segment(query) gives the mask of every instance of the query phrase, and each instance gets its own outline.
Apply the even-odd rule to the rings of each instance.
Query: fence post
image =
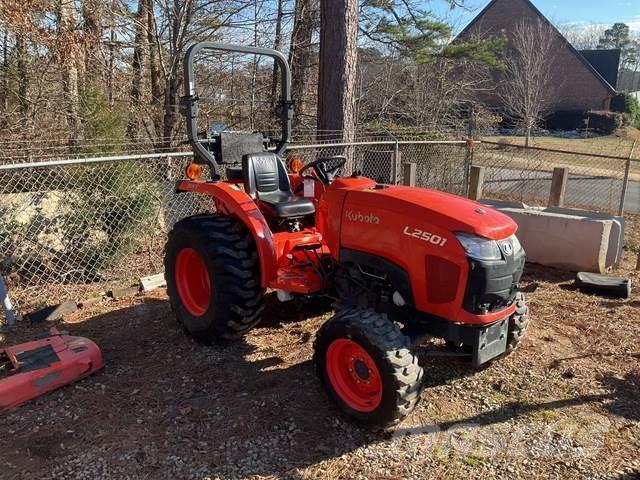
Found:
[[[549,207],[563,207],[568,177],[569,173],[569,169],[565,167],[555,167],[553,171],[552,181],[548,204]]]
[[[463,195],[468,197],[469,193],[469,186],[470,174],[473,163],[474,147],[474,141],[472,136],[466,139],[466,147],[464,164],[463,181]]]
[[[478,200],[482,197],[485,172],[485,167],[481,166],[471,166],[470,170],[469,181],[467,185],[468,197],[473,200]]]
[[[0,274],[0,296],[5,314],[6,320],[6,325],[11,328],[16,326],[16,314],[14,309],[9,298],[8,293],[4,279],[2,274]]]
[[[634,141],[632,145],[630,153],[626,163],[622,190],[620,199],[618,212],[618,216],[624,216],[624,211],[627,191],[628,187],[630,171],[632,160],[634,153],[637,141]]]
[[[397,186],[398,182],[399,173],[401,162],[401,154],[399,145],[399,141],[396,139],[394,147],[394,151],[392,155],[392,183]]]
[[[414,187],[416,183],[416,163],[404,163],[404,178],[403,185]]]

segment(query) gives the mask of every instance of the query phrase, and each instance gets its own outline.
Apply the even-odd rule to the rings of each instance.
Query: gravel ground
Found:
[[[477,372],[463,361],[420,355],[427,385],[416,411],[392,432],[372,433],[343,419],[325,397],[311,363],[313,335],[331,313],[321,306],[308,307],[304,312],[270,299],[263,323],[241,342],[212,347],[197,346],[175,323],[165,295],[160,292],[134,299],[106,302],[69,315],[59,328],[93,339],[102,347],[107,365],[102,372],[29,403],[0,417],[0,479],[89,479],[177,479],[288,478],[292,479],[559,478],[640,479],[640,293],[625,301],[583,295],[572,288],[572,274],[527,265],[523,285],[529,293],[533,324],[521,348],[513,355]],[[22,324],[17,331],[0,337],[4,345],[26,340],[46,327]],[[632,253],[620,273],[630,273],[637,282]]]

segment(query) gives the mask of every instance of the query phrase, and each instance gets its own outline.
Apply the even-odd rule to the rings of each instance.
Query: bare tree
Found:
[[[85,57],[84,62],[85,74],[87,82],[95,85],[101,82],[101,76],[104,70],[103,47],[102,39],[103,19],[104,10],[105,10],[104,0],[83,0],[82,5],[82,15],[84,22],[83,27],[84,37],[83,41],[84,45],[84,53]]]
[[[318,0],[296,0],[295,4],[294,23],[291,38],[289,61],[292,73],[292,96],[295,102],[294,127],[296,129],[304,125],[304,119],[310,115],[306,92],[308,88],[311,64],[314,60],[312,39],[314,33],[317,29],[319,19],[320,5]]]
[[[539,20],[532,22],[521,22],[517,24],[511,35],[508,49],[504,62],[504,76],[498,94],[502,101],[505,114],[519,127],[525,130],[526,134],[525,146],[529,146],[529,142],[532,130],[542,122],[549,112],[549,108],[557,86],[557,75],[553,75],[555,54],[554,43],[556,33],[548,23]]]
[[[24,128],[26,124],[29,112],[29,102],[28,98],[29,84],[27,61],[28,61],[26,43],[24,36],[21,34],[16,34],[15,44],[16,46],[18,83],[18,100],[19,110]]]
[[[606,29],[606,25],[596,24],[581,25],[571,24],[566,25],[562,25],[558,28],[565,38],[571,43],[573,47],[579,50],[586,50],[598,48],[598,44]]]
[[[321,0],[321,17],[318,98],[318,134],[327,137],[348,142],[355,139],[355,119],[357,67],[358,8],[358,0]]]
[[[9,109],[9,32],[9,28],[5,27],[4,31],[2,48],[3,47],[2,75],[1,100],[2,100],[0,104],[3,115],[0,116],[0,127],[6,128],[8,122],[6,116],[4,115]]]
[[[147,36],[149,59],[149,75],[151,91],[151,102],[153,114],[152,115],[152,121],[155,132],[161,132],[161,117],[159,113],[161,108],[163,91],[161,81],[161,69],[159,63],[159,35],[157,29],[157,24],[154,12],[154,0],[148,0],[147,19]]]
[[[140,106],[143,94],[144,81],[144,68],[146,60],[148,47],[147,23],[148,19],[148,0],[139,0],[135,17],[135,40],[132,63],[131,65],[132,73],[131,97],[129,119],[127,129],[127,136],[132,139],[138,135],[140,123]]]
[[[75,3],[68,0],[58,0],[57,9],[58,37],[58,45],[62,66],[62,84],[66,106],[68,132],[70,145],[74,145],[82,136],[82,124],[80,114],[80,104],[78,62],[77,15]]]
[[[273,49],[280,50],[282,46],[282,31],[284,11],[284,0],[277,0],[277,7],[275,23],[275,27]],[[278,96],[279,79],[278,64],[274,62],[272,74],[271,93],[271,109],[275,111]],[[274,113],[274,120],[275,118],[275,112]]]

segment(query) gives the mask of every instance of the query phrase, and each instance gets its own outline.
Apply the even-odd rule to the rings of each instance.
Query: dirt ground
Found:
[[[524,344],[513,355],[477,372],[463,361],[420,355],[427,384],[420,403],[412,415],[391,432],[374,434],[343,419],[325,397],[311,363],[313,334],[331,312],[316,306],[303,311],[270,298],[264,321],[241,342],[211,347],[198,346],[176,325],[163,292],[127,300],[105,302],[68,316],[60,327],[73,334],[91,337],[102,347],[107,365],[100,373],[31,402],[0,417],[0,479],[170,479],[259,478],[316,479],[571,478],[640,479],[640,290],[628,301],[584,295],[572,289],[573,275],[528,264],[522,286],[528,291],[533,323]],[[24,323],[14,332],[1,336],[3,344],[26,340],[46,328]],[[620,273],[631,275],[636,283],[635,255],[630,253]]]

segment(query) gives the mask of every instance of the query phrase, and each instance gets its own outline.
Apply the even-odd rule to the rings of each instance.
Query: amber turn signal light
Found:
[[[303,167],[304,163],[301,158],[297,157],[293,157],[290,161],[289,163],[289,167],[290,171],[294,173],[298,173]]]
[[[199,178],[202,174],[202,170],[203,170],[201,165],[194,163],[189,163],[186,168],[185,171],[185,175],[191,180],[195,180]]]

